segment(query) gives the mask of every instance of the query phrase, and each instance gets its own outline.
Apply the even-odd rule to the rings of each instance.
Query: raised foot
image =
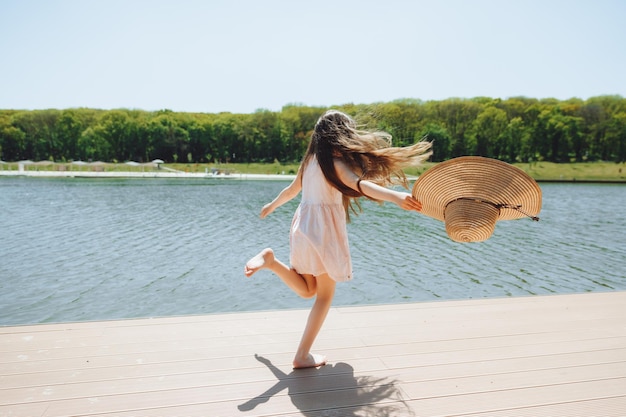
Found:
[[[319,367],[324,365],[328,362],[325,356],[317,354],[309,354],[308,357],[302,360],[294,359],[293,364],[293,369],[301,369]]]
[[[252,276],[256,272],[261,269],[269,267],[274,261],[274,254],[272,249],[266,248],[247,262],[244,269],[244,274],[248,277]]]

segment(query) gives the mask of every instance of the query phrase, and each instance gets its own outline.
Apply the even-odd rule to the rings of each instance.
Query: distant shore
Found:
[[[136,172],[126,171],[54,171],[26,170],[22,171],[12,170],[0,170],[0,177],[20,177],[43,178],[142,178],[148,179],[153,178],[182,179],[212,179],[235,180],[267,180],[290,181],[295,178],[295,174],[263,174],[241,173],[211,173],[159,171]],[[610,184],[626,184],[626,180],[622,179],[609,180],[595,179],[544,179],[540,178],[535,181],[542,183],[587,183]],[[407,178],[411,181],[417,180],[417,176],[408,175]]]
[[[28,170],[21,171],[15,170],[1,170],[0,177],[27,177],[50,178],[169,178],[192,179],[214,179],[247,180],[292,180],[296,176],[291,174],[257,174],[235,173],[193,173],[183,172],[161,171],[132,172],[128,171],[50,171]]]
[[[83,178],[162,178],[201,179],[260,180],[293,180],[298,169],[299,163],[282,164],[277,162],[271,163],[240,163],[200,164],[164,163],[160,159],[147,163],[127,162],[123,163],[87,162],[78,161],[67,163],[21,161],[11,163],[0,161],[0,177]],[[524,171],[538,182],[589,183],[626,183],[626,163],[597,162],[559,163],[541,161],[529,163],[517,163],[513,164]],[[419,167],[405,169],[408,179],[414,180],[436,163],[428,162]]]

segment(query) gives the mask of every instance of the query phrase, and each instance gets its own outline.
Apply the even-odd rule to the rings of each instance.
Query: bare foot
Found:
[[[309,354],[307,358],[303,360],[294,359],[293,364],[293,369],[300,369],[318,367],[325,365],[327,361],[325,356],[317,354]]]
[[[244,274],[248,277],[252,276],[256,272],[261,269],[269,267],[274,261],[274,254],[272,249],[266,248],[247,262],[244,269]]]

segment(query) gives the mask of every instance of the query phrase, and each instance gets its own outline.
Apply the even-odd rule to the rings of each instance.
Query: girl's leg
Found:
[[[274,257],[273,249],[266,248],[246,263],[244,270],[245,275],[249,277],[261,269],[268,269],[275,273],[282,281],[298,295],[304,298],[312,298],[316,293],[316,280],[314,276],[305,274],[301,275]]]
[[[326,358],[321,355],[311,354],[310,350],[323,324],[331,305],[334,295],[336,283],[326,273],[317,277],[317,297],[308,318],[306,326],[293,362],[293,369],[315,367],[326,364]]]

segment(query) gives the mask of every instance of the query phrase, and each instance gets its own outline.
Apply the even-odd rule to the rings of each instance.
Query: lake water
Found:
[[[0,178],[0,325],[146,317],[309,307],[313,301],[299,299],[268,271],[261,271],[249,280],[243,274],[243,264],[265,246],[273,247],[278,257],[288,262],[288,232],[297,201],[293,200],[262,221],[257,214],[287,183],[283,181],[242,181],[218,179],[70,179]],[[540,223],[527,219],[499,222],[491,239],[483,243],[461,244],[448,239],[442,223],[413,212],[405,212],[390,204],[364,203],[365,212],[352,220],[349,229],[355,279],[338,285],[334,305],[354,305],[598,291],[626,290],[626,185],[572,184],[542,184],[543,206]]]

